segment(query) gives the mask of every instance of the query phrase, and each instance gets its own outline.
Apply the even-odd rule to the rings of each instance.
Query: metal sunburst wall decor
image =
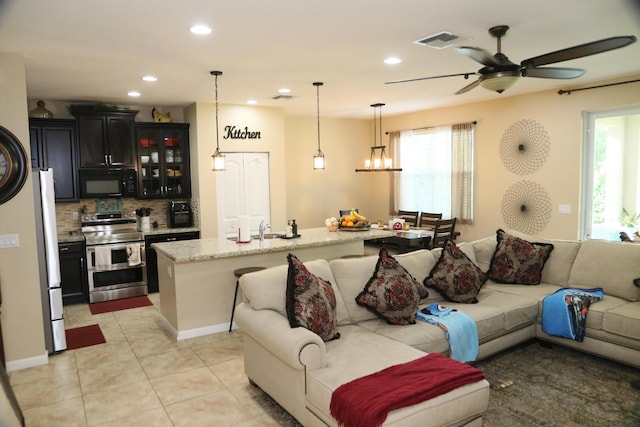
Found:
[[[507,128],[502,137],[499,150],[500,157],[505,167],[511,172],[518,175],[527,175],[536,171],[544,164],[548,157],[550,148],[550,139],[544,127],[539,123],[530,119],[523,119],[514,123]]]
[[[543,187],[532,181],[525,180],[513,184],[506,190],[502,200],[502,215],[503,219],[508,226],[518,231],[532,235],[542,231],[548,223],[551,215],[551,202],[549,196]]]

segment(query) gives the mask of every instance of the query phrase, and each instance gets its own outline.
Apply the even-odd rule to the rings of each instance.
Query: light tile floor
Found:
[[[241,334],[225,332],[177,342],[160,327],[159,294],[150,294],[153,306],[93,315],[85,304],[66,306],[64,312],[66,329],[99,323],[107,343],[65,352],[50,357],[48,365],[10,372],[10,380],[24,414],[28,427],[45,426],[235,426],[239,427],[298,426],[294,419],[258,388],[250,385],[244,373]]]

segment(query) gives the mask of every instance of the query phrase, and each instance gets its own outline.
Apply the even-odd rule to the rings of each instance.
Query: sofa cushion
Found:
[[[415,323],[415,316],[420,298],[420,288],[422,288],[424,297],[428,296],[426,289],[409,274],[406,269],[387,253],[386,249],[381,248],[374,272],[362,291],[356,298],[356,303],[367,308],[391,324],[402,325]]]
[[[636,340],[640,340],[640,302],[627,302],[627,303],[604,312],[603,317],[603,330],[621,336]]]
[[[263,270],[243,275],[240,279],[240,285],[244,299],[250,304],[253,309],[260,310],[266,309],[275,311],[281,314],[282,316],[287,317],[286,306],[286,293],[288,269],[288,265],[284,264]],[[345,303],[336,285],[336,281],[328,262],[323,259],[319,259],[305,262],[304,265],[310,272],[332,284],[333,289],[336,297],[336,312],[338,324],[350,324],[351,320],[345,306]]]
[[[353,380],[373,373],[394,365],[411,361],[423,357],[424,353],[398,341],[390,340],[383,336],[354,325],[340,327],[341,339],[332,341],[326,343],[328,368],[309,370],[306,374],[307,391],[306,398],[307,406],[315,416],[321,418],[326,425],[335,425],[329,410],[332,393],[341,385]],[[462,425],[464,421],[476,418],[485,410],[488,402],[488,382],[483,381],[462,387],[443,395],[409,407],[396,410],[389,413],[385,425],[421,425],[428,416],[428,425]],[[415,324],[401,327],[386,325],[390,328],[398,329],[413,328]],[[382,320],[376,319],[380,324],[384,324]]]
[[[424,281],[425,286],[431,287],[437,290],[443,297],[449,301],[465,303],[477,303],[476,297],[480,289],[487,279],[486,274],[481,271],[469,258],[466,254],[456,247],[456,245],[449,240],[442,251],[438,261],[431,271],[430,274]]]
[[[497,243],[495,234],[494,236],[492,236],[470,242],[468,244],[472,246],[474,251],[475,257],[475,262],[482,271],[487,272],[489,269],[491,261],[495,252]]]
[[[568,287],[568,283],[572,266],[574,262],[581,244],[580,241],[563,240],[542,238],[541,240],[532,236],[515,231],[509,230],[508,233],[528,241],[536,240],[542,243],[548,243],[553,244],[554,248],[543,268],[541,278],[541,282],[552,284],[563,287]]]
[[[487,274],[489,278],[501,283],[532,285],[536,285],[540,283],[542,270],[553,248],[553,244],[543,243],[532,243],[507,233],[500,228],[496,233],[498,243]]]
[[[571,271],[569,287],[584,288],[602,287],[606,295],[612,295],[631,301],[638,301],[640,297],[640,289],[633,284],[634,279],[640,277],[640,244],[625,243],[600,240],[587,240],[582,242]]]
[[[287,258],[289,263],[288,268],[286,295],[286,312],[291,327],[303,327],[310,330],[320,336],[324,341],[339,338],[337,330],[336,303],[335,294],[330,283],[323,279],[311,273],[297,257],[290,253]]]

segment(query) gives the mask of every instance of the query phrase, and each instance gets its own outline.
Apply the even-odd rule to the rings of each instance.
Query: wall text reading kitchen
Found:
[[[227,125],[224,129],[226,133],[223,137],[223,139],[261,139],[261,131],[249,131],[247,126],[243,128],[245,129],[239,128],[234,127],[236,126],[231,126]]]

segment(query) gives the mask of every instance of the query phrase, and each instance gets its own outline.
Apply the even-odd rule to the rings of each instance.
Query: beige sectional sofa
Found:
[[[342,384],[393,365],[413,360],[433,352],[448,354],[448,343],[438,326],[419,321],[409,325],[391,325],[354,301],[374,271],[378,256],[366,256],[359,258],[305,261],[305,265],[310,272],[330,282],[336,296],[339,339],[324,342],[319,336],[304,328],[290,328],[286,312],[285,297],[288,268],[286,264],[243,276],[240,282],[244,299],[236,311],[236,320],[243,334],[245,371],[250,380],[262,389],[305,426],[338,425],[330,415],[329,406],[333,391]],[[433,302],[462,310],[476,322],[479,342],[479,360],[534,338],[564,345],[640,368],[640,289],[634,285],[633,279],[640,277],[640,244],[634,244],[591,240],[583,242],[542,239],[519,235],[528,241],[553,243],[554,247],[542,271],[542,282],[537,285],[502,284],[488,280],[479,292],[477,305],[447,302],[434,289],[420,304],[421,308]],[[422,426],[427,418],[430,425],[463,425],[480,426],[489,401],[489,384],[483,379],[422,403],[390,412],[384,426]],[[583,342],[548,336],[541,329],[542,299],[562,287],[604,288],[605,298],[591,305],[587,320],[586,336]],[[439,251],[420,250],[393,257],[421,283],[439,259]],[[496,236],[457,245],[482,271],[488,271],[496,246]]]

